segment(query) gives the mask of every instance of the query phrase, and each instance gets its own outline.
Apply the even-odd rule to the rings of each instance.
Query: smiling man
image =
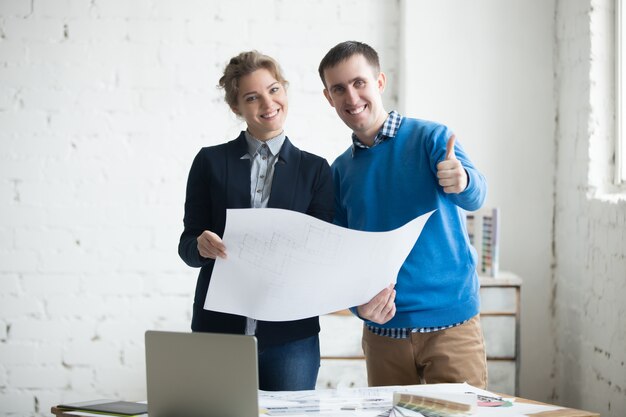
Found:
[[[395,111],[386,112],[381,100],[387,80],[381,69],[375,49],[361,42],[347,41],[334,46],[321,61],[319,71],[324,87],[324,95],[342,120],[352,131],[352,146],[336,159],[332,166],[335,195],[335,223],[341,226],[364,231],[388,231],[399,227],[422,214],[435,210],[398,274],[396,286],[390,285],[367,303],[350,309],[364,321],[362,344],[366,358],[369,386],[404,385],[426,383],[465,382],[486,389],[487,379],[485,350],[479,318],[479,285],[476,270],[476,253],[469,243],[463,210],[473,211],[481,207],[486,195],[486,182],[447,127],[438,123],[403,117]]]

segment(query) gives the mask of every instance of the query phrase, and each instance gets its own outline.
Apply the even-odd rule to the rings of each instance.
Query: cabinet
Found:
[[[480,277],[481,313],[481,323],[486,347],[489,385],[488,390],[511,395],[519,395],[520,347],[520,297],[522,280],[514,274],[502,271],[496,278],[486,277]]]
[[[517,395],[519,390],[520,338],[520,292],[522,280],[513,273],[502,271],[495,277],[480,277],[481,308],[480,313],[486,348],[489,379],[488,390],[511,395]],[[317,388],[358,387],[367,386],[366,370],[361,345],[362,322],[348,311],[343,311],[320,317],[321,326],[320,341],[322,360],[317,384]]]

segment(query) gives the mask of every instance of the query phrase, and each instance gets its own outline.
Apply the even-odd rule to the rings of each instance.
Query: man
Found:
[[[463,210],[473,211],[481,207],[486,195],[486,182],[445,125],[404,117],[394,111],[387,113],[383,107],[382,96],[386,82],[376,51],[365,43],[349,41],[334,46],[321,61],[319,71],[324,87],[325,96],[340,118],[352,131],[352,146],[336,159],[332,166],[335,189],[335,223],[353,229],[367,231],[385,231],[397,228],[418,216],[436,209],[426,224],[421,235],[399,272],[396,285],[384,289],[369,302],[351,310],[365,321],[362,342],[367,364],[369,386],[456,382],[465,382],[484,389],[487,383],[486,358],[479,318],[479,285],[476,270],[476,254],[469,242]]]

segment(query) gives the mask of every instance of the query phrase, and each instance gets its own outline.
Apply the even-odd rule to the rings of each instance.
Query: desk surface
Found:
[[[586,411],[568,408],[556,410],[532,414],[533,417],[600,417],[599,413],[590,412]],[[57,417],[74,417],[77,415],[70,412],[58,409],[57,407],[52,407],[51,410],[52,414]],[[532,403],[534,404],[549,405],[547,404],[535,401],[525,399],[517,397],[516,401]]]
[[[599,417],[601,416],[597,413],[567,408],[563,409],[539,413],[531,415],[534,417]],[[52,407],[51,411],[54,416],[59,417],[76,417],[76,414],[68,413],[66,410],[65,412],[55,407]]]
[[[293,415],[315,417],[338,417],[355,415],[352,410],[359,410],[358,415],[367,416],[380,416],[386,410],[390,410],[393,404],[393,396],[398,393],[404,393],[443,399],[448,395],[455,399],[454,395],[475,393],[481,395],[492,397],[500,395],[464,384],[454,384],[410,385],[397,386],[354,388],[302,391],[283,391],[279,392],[259,391],[258,399],[259,405],[268,414],[258,414],[262,417],[279,414],[284,416]],[[500,408],[490,408],[477,407],[472,415],[496,417],[500,415],[525,415],[535,417],[601,417],[598,413],[569,408],[565,408],[524,398],[516,397],[513,406]],[[57,417],[74,417],[79,415],[101,417],[107,414],[83,414],[52,407],[50,411]],[[148,417],[145,413],[142,417]]]
[[[561,409],[533,414],[532,417],[600,417],[600,413],[591,412],[587,411],[568,408],[563,408],[565,409]],[[516,401],[529,403],[543,405],[549,405],[549,404],[517,397]]]

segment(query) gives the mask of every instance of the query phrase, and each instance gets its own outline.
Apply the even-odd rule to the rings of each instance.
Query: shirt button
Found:
[[[257,193],[261,193],[263,191],[261,190],[257,190]]]
[[[266,160],[268,158],[264,156],[263,155],[262,160]]]
[[[260,175],[261,180],[262,179],[265,178],[265,175]]]

